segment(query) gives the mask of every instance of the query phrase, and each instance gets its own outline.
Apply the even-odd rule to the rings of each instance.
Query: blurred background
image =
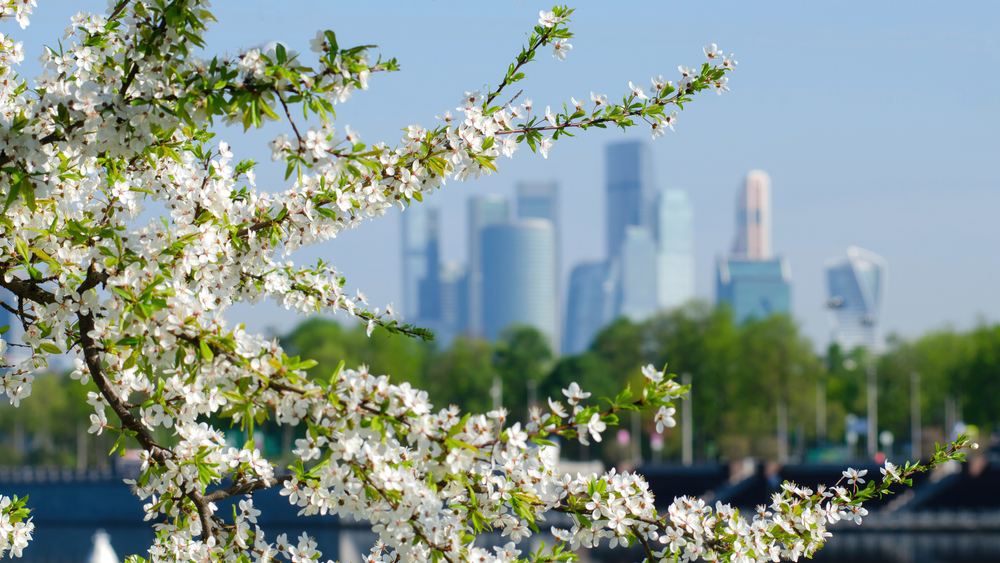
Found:
[[[432,343],[373,333],[342,317],[304,319],[271,304],[229,310],[230,321],[273,336],[294,353],[320,360],[310,374],[325,378],[341,359],[428,390],[435,405],[481,411],[503,406],[515,421],[575,380],[599,398],[641,381],[640,366],[651,363],[694,385],[690,400],[678,405],[677,426],[658,435],[650,417],[629,419],[588,448],[561,444],[567,469],[642,468],[665,501],[685,491],[748,506],[763,501],[780,480],[835,481],[843,465],[927,458],[935,443],[966,431],[983,444],[972,463],[937,474],[884,514],[932,514],[926,522],[887,515],[883,529],[910,530],[883,552],[861,541],[839,544],[850,561],[872,552],[885,561],[989,560],[1000,553],[1000,461],[996,443],[1000,411],[1000,304],[998,127],[1000,123],[1000,6],[993,2],[856,2],[818,5],[789,2],[743,3],[580,2],[572,17],[573,49],[562,63],[540,52],[515,103],[532,99],[535,113],[598,93],[613,99],[658,75],[677,81],[677,65],[701,65],[704,46],[714,42],[739,62],[726,95],[703,92],[680,114],[675,130],[654,141],[645,125],[627,131],[593,130],[557,142],[546,160],[524,148],[489,177],[448,185],[418,204],[291,256],[297,263],[331,261],[378,306],[393,302],[408,321],[434,330]],[[299,0],[283,2],[217,2],[205,58],[280,41],[310,63],[309,41],[318,29],[334,29],[341,45],[377,44],[381,55],[398,59],[403,72],[375,77],[370,88],[337,108],[338,128],[351,124],[365,143],[395,143],[407,125],[434,126],[436,116],[457,108],[462,92],[496,84],[545,6],[534,2],[350,4]],[[111,444],[86,433],[86,390],[56,370],[38,379],[27,409],[0,404],[0,486],[10,489],[119,482],[135,461],[104,456]],[[52,1],[37,9],[30,27],[4,29],[29,49],[21,75],[36,76],[42,44],[55,46],[71,16],[81,9],[104,11],[102,3]],[[217,128],[237,156],[259,161],[257,185],[266,190],[284,190],[283,167],[272,165],[266,144],[286,127],[273,122],[259,131]],[[268,456],[282,460],[296,436],[289,429],[270,426],[259,444]],[[919,530],[955,533],[920,549]],[[957,536],[955,511],[971,514]],[[958,545],[974,546],[960,558]]]

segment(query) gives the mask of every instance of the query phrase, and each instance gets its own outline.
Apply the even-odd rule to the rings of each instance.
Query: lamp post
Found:
[[[922,436],[921,419],[920,396],[920,374],[914,371],[911,375],[911,456],[915,462],[920,459],[922,451]]]
[[[873,459],[876,454],[878,445],[877,436],[877,400],[876,369],[874,365],[868,367],[867,373],[867,454],[869,459]]]
[[[693,462],[693,437],[691,395],[689,390],[687,400],[683,401],[682,408],[682,461],[684,466],[690,466]],[[683,385],[691,385],[691,378],[690,374],[686,373],[682,375],[682,381]]]

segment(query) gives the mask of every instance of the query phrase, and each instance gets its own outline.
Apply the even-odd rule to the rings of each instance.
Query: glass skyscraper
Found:
[[[619,304],[618,314],[628,318],[634,322],[642,322],[654,314],[657,309],[657,247],[649,228],[629,225],[626,229],[620,258],[621,270]]]
[[[846,259],[835,259],[828,262],[826,273],[829,295],[827,303],[833,340],[846,350],[861,346],[877,353],[884,351],[885,343],[882,320],[882,312],[887,286],[887,263],[884,258],[872,252],[856,247],[848,247]]]
[[[599,331],[615,317],[617,306],[617,286],[616,273],[606,261],[577,264],[572,271],[569,279],[562,351],[568,355],[580,354],[588,349]]]
[[[773,257],[771,245],[771,183],[769,177],[764,171],[750,171],[737,197],[736,234],[730,257],[719,257],[717,264],[716,297],[718,304],[727,303],[732,309],[736,322],[741,323],[753,317],[761,319],[773,314],[791,312],[791,276],[789,264],[783,257]]]
[[[552,351],[558,350],[557,281],[553,264],[555,257],[555,234],[552,222],[544,219],[520,219],[515,223],[490,225],[481,231],[482,258],[482,312],[483,334],[488,340],[495,340],[503,330],[513,325],[533,326],[547,337]]]
[[[556,317],[557,326],[555,334],[562,334],[562,327],[558,325],[562,319],[561,310],[560,285],[560,247],[558,201],[558,182],[520,182],[517,187],[517,215],[519,219],[543,219],[551,222],[554,230],[554,243],[555,251],[551,265],[556,283]],[[559,354],[559,348],[552,347],[553,354]],[[553,341],[558,345],[559,339]]]
[[[606,149],[606,200],[607,255],[612,261],[619,256],[624,239],[627,226],[642,226],[653,230],[655,223],[655,204],[656,194],[652,174],[652,163],[648,145],[642,142],[632,141],[608,145]]]
[[[440,271],[440,309],[441,327],[436,335],[442,346],[447,346],[454,337],[467,331],[468,325],[468,297],[466,269],[460,263],[448,261],[442,263]]]
[[[546,219],[558,226],[558,184],[554,182],[523,182],[517,185],[517,214],[519,218],[537,218]]]
[[[694,229],[693,220],[693,210],[686,192],[679,190],[666,190],[660,193],[657,225],[658,229],[657,282],[657,304],[660,309],[669,309],[677,307],[694,298],[695,294]]]
[[[425,204],[415,204],[407,208],[403,213],[403,315],[412,322],[422,323],[439,320],[440,315],[439,241],[438,228],[438,210]]]
[[[737,211],[736,215],[737,229],[732,251],[732,257],[752,260],[768,260],[772,258],[771,237],[771,179],[764,171],[754,170],[749,172],[742,188],[737,197]]]
[[[737,323],[742,323],[752,317],[762,319],[776,313],[791,313],[791,277],[789,265],[783,258],[768,260],[750,260],[735,258],[720,258],[718,262],[716,291],[718,303],[727,303],[731,308]]]
[[[510,218],[509,203],[507,199],[497,194],[470,198],[468,212],[468,246],[469,255],[467,275],[468,309],[468,330],[471,335],[481,337],[486,335],[483,322],[483,284],[484,280],[483,267],[483,251],[481,237],[483,230],[491,226],[507,224]]]

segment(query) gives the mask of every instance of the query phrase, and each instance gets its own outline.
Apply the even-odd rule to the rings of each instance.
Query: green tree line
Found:
[[[773,460],[778,455],[778,405],[786,406],[789,450],[792,458],[822,451],[822,446],[844,448],[846,414],[865,418],[867,369],[874,367],[877,374],[879,431],[888,430],[896,436],[896,451],[909,455],[912,374],[919,373],[921,417],[927,454],[934,440],[945,440],[946,403],[953,400],[954,418],[974,427],[983,441],[1000,426],[1000,326],[983,323],[967,332],[941,328],[913,340],[890,336],[888,350],[878,357],[863,349],[841,350],[835,345],[819,356],[790,317],[778,315],[737,325],[727,309],[696,302],[637,324],[622,318],[602,330],[586,353],[556,358],[543,335],[531,328],[512,327],[495,343],[460,336],[447,347],[391,335],[379,328],[368,338],[363,327],[346,328],[331,320],[313,317],[280,338],[289,352],[317,360],[309,375],[326,378],[343,360],[348,367],[364,365],[375,375],[385,374],[427,391],[437,409],[456,405],[464,411],[485,412],[494,408],[493,381],[501,381],[503,406],[510,411],[508,421],[526,420],[532,399],[545,409],[548,396],[566,403],[561,391],[574,381],[593,394],[589,401],[616,395],[626,384],[635,387],[641,380],[641,366],[650,363],[690,377],[695,460],[730,460],[750,456]],[[0,408],[0,465],[46,465],[77,466],[79,453],[88,452],[87,465],[104,463],[94,457],[93,436],[80,437],[91,409],[80,385],[63,373],[37,378],[33,409]],[[582,451],[577,444],[567,446],[565,457],[601,458],[613,463],[624,455],[609,432],[604,442]],[[664,432],[663,461],[680,460],[681,434],[679,425]],[[272,456],[289,443],[291,437],[275,430],[267,448]],[[656,426],[650,418],[642,420],[644,458],[649,459],[649,439]],[[817,415],[821,400],[825,411],[825,435],[816,435],[821,428]],[[629,421],[623,418],[621,427],[631,429]]]

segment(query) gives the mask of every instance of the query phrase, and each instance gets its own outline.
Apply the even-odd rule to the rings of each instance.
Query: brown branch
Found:
[[[54,294],[26,280],[14,277],[7,281],[0,275],[0,286],[8,290],[21,299],[27,299],[42,305],[47,305],[55,303],[55,298]]]
[[[270,488],[284,483],[292,478],[292,474],[268,479],[261,479],[245,483],[235,484],[225,488],[216,490],[201,497],[206,502],[217,502],[235,496],[249,494],[261,489]]]
[[[85,315],[78,314],[80,337],[84,358],[91,376],[102,395],[121,420],[125,428],[136,433],[136,438],[154,461],[163,464],[167,458],[167,450],[155,443],[149,432],[129,410],[113,388],[103,369],[99,345],[90,334],[95,328],[93,313]]]
[[[649,545],[644,536],[635,528],[633,531],[635,535],[639,540],[643,547],[648,559],[647,559],[649,563],[654,563],[655,560]]]

